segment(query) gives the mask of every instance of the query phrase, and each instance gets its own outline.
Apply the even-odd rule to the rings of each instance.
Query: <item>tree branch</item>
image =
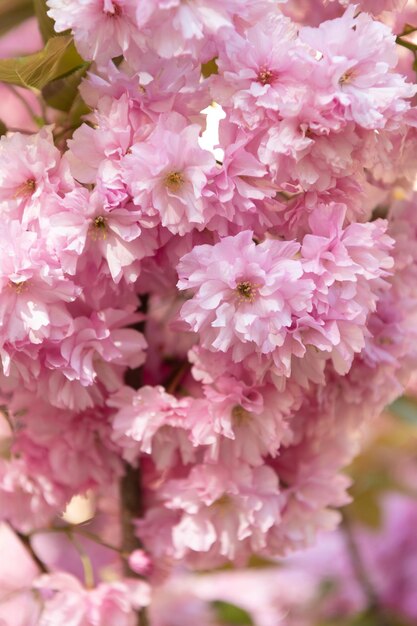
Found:
[[[135,533],[134,520],[143,516],[144,511],[141,484],[141,472],[139,466],[136,468],[127,463],[125,465],[125,474],[121,480],[120,497],[121,522],[122,534],[122,553],[130,553],[138,549],[142,549],[142,543]],[[146,609],[142,608],[138,614],[138,626],[148,626],[148,618]],[[139,578],[138,574],[131,569],[127,560],[124,560],[124,574],[129,577],[134,577]]]

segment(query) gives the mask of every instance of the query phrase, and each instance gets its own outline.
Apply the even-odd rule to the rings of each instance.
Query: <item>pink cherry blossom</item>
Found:
[[[84,588],[76,578],[64,572],[58,572],[41,576],[34,581],[33,588],[44,596],[44,606],[39,622],[40,626],[66,621],[70,626],[103,626],[107,624],[125,626],[134,626],[137,620],[136,610],[148,604],[149,600],[149,589],[146,583],[132,579],[126,579],[109,583],[102,583],[90,590]]]
[[[48,0],[47,4],[49,8],[48,14],[55,22],[55,28],[57,32],[62,32],[72,28],[77,46],[81,54],[87,59],[103,63],[126,52],[131,45],[137,45],[142,39],[136,25],[135,14],[135,2],[131,0],[79,0],[70,3],[65,0]]]
[[[162,387],[150,387],[145,386],[137,393],[127,387],[121,390],[108,401],[109,406],[118,409],[113,421],[113,440],[122,448],[124,458],[132,463],[136,463],[141,453],[151,454],[157,467],[161,469],[173,465],[178,451],[185,463],[193,461],[193,450],[187,435],[187,424],[186,419],[188,404],[187,399],[179,400],[165,392]]]
[[[181,260],[178,270],[180,278],[178,288],[195,290],[195,296],[183,305],[180,316],[194,332],[202,332],[201,346],[214,350],[231,351],[233,360],[240,361],[247,355],[256,351],[262,354],[270,354],[284,346],[285,359],[289,357],[285,343],[289,329],[296,325],[296,320],[311,310],[314,282],[304,278],[302,264],[296,257],[300,247],[296,242],[267,241],[256,245],[250,231],[244,231],[233,237],[226,237],[214,246],[198,246]]]
[[[198,125],[188,125],[182,116],[172,113],[166,116],[162,115],[157,125],[146,141],[134,144],[124,160],[124,172],[135,204],[150,215],[158,215],[162,225],[172,232],[182,235],[194,228],[202,229],[206,223],[203,195],[209,173],[214,164],[214,156],[199,147],[198,140],[200,129]],[[165,151],[161,154],[158,150],[164,144]]]

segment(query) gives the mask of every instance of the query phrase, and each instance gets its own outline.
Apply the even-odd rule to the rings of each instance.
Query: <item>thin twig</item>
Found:
[[[415,55],[417,51],[417,44],[407,41],[398,36],[396,39],[396,43],[401,46],[408,49],[414,53]]]
[[[29,536],[22,533],[17,533],[17,535],[20,540],[29,553],[31,557],[38,567],[42,573],[50,573],[47,567],[45,564],[39,557],[34,550],[31,543]]]
[[[121,549],[118,547],[108,543],[104,541],[97,535],[77,525],[68,525],[66,526],[61,526],[37,529],[31,532],[31,535],[37,534],[52,533],[78,534],[102,546],[107,549],[120,553]]]
[[[122,552],[129,554],[135,550],[143,548],[142,543],[135,533],[134,520],[142,517],[144,511],[141,484],[141,474],[140,467],[136,468],[126,463],[125,466],[125,474],[121,480],[120,497],[122,537]],[[138,626],[148,626],[148,618],[146,609],[142,608],[138,613]],[[124,563],[124,574],[129,577],[134,577],[139,578],[138,574],[131,569],[127,560]]]
[[[95,584],[94,569],[90,558],[82,545],[70,530],[68,533],[68,537],[73,544],[79,555],[82,565],[84,574],[85,586],[88,590],[94,588]]]

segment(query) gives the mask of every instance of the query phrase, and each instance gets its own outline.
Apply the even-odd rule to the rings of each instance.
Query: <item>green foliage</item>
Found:
[[[84,63],[84,65],[70,74],[64,77],[56,79],[47,84],[42,90],[42,97],[49,106],[64,112],[69,112],[73,106],[78,93],[79,84],[87,72],[89,65],[88,63]]]
[[[34,9],[38,21],[39,29],[43,39],[46,43],[51,37],[55,36],[54,22],[47,14],[48,8],[46,4],[46,0],[33,0]]]
[[[240,607],[220,600],[217,600],[210,603],[215,612],[218,622],[224,626],[254,626],[254,622],[248,612]]]
[[[411,626],[410,622],[406,622],[400,617],[387,612],[384,609],[376,610],[372,608],[353,616],[355,617],[328,620],[319,622],[316,626]]]
[[[0,81],[28,88],[41,89],[54,80],[64,76],[84,66],[85,63],[78,53],[70,36],[59,36],[49,39],[43,50],[34,54],[22,57],[0,60]]]
[[[0,36],[1,36],[14,27],[18,25],[34,14],[34,9],[32,0],[0,0]]]
[[[400,418],[406,422],[417,426],[417,400],[414,398],[406,396],[402,396],[392,403],[389,408],[389,411],[396,416]]]

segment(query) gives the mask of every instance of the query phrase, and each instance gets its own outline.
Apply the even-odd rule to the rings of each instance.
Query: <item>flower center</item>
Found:
[[[36,189],[36,181],[34,178],[30,178],[20,185],[17,189],[14,195],[14,198],[31,196],[35,191]]]
[[[257,288],[254,284],[249,281],[243,281],[238,283],[236,287],[236,291],[238,294],[240,301],[253,302],[257,294]]]
[[[17,294],[21,294],[21,293],[26,291],[28,287],[27,281],[15,282],[14,282],[10,280],[8,284],[10,288],[14,290]]]
[[[353,70],[347,70],[339,79],[339,85],[341,85],[341,86],[350,82],[351,82],[352,78],[353,78],[354,74]]]
[[[274,73],[274,72],[269,69],[265,68],[261,68],[258,73],[257,80],[257,81],[263,85],[269,85],[274,81],[276,77]]]
[[[231,498],[225,493],[211,504],[211,508],[215,508],[219,511],[226,512],[232,502]]]
[[[100,239],[104,240],[107,236],[107,224],[105,216],[98,216],[94,218],[91,224],[91,233],[94,240]]]
[[[184,184],[185,180],[182,173],[177,171],[176,171],[169,173],[165,178],[165,185],[170,189],[175,191],[177,190]]]
[[[117,4],[116,3],[112,3],[113,10],[104,9],[104,14],[108,17],[119,17],[122,15],[122,11],[121,7]]]
[[[232,408],[232,417],[235,422],[237,425],[241,425],[251,417],[251,414],[240,405],[237,405]]]

